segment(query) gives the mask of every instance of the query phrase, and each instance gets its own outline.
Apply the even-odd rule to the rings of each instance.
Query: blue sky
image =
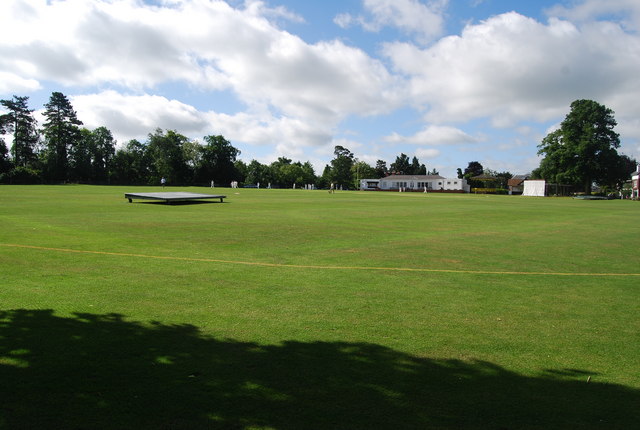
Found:
[[[537,145],[564,118],[573,99],[593,99],[614,109],[622,142],[621,152],[640,159],[640,84],[640,3],[636,0],[509,1],[485,0],[325,0],[321,1],[157,0],[1,0],[0,5],[0,98],[29,95],[31,108],[40,109],[54,90],[66,93],[87,128],[107,126],[121,144],[133,138],[142,139],[157,128],[172,129],[197,140],[208,134],[222,134],[242,151],[241,158],[269,163],[279,156],[312,162],[319,174],[331,158],[335,144],[349,148],[358,158],[374,165],[378,158],[392,163],[400,153],[418,157],[422,163],[448,177],[474,160],[494,170],[523,174],[538,166]]]

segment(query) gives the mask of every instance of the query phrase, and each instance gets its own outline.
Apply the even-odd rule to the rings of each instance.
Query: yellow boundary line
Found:
[[[0,243],[0,246],[16,248],[70,253],[142,258],[177,261],[201,262],[256,266],[261,267],[269,267],[303,269],[340,270],[383,271],[415,272],[430,273],[474,274],[485,275],[521,275],[544,276],[599,276],[610,277],[614,276],[627,277],[633,277],[640,276],[640,273],[593,273],[545,272],[500,271],[466,270],[444,269],[412,268],[391,267],[343,266],[286,264],[216,259],[206,258],[161,256],[142,254],[69,249],[16,244],[6,244]]]

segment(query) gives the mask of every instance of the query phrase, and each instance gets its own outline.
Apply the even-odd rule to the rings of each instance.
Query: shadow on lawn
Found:
[[[261,345],[208,337],[191,325],[142,324],[125,320],[122,315],[76,314],[72,317],[59,317],[49,310],[13,310],[0,313],[0,428],[165,429],[236,428],[316,429],[490,428],[631,428],[639,422],[640,391],[620,386],[586,382],[587,370],[572,369],[541,377],[525,377],[490,363],[424,359],[373,344],[289,341],[279,345]]]

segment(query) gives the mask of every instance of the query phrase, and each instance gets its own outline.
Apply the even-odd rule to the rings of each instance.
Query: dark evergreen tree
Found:
[[[415,155],[412,159],[409,171],[411,175],[426,175],[426,166],[423,164],[421,164],[416,156]]]
[[[389,173],[386,162],[382,160],[377,160],[375,168],[376,174],[376,175],[373,179],[382,178],[387,177]]]
[[[92,145],[91,146],[91,179],[93,183],[110,183],[110,176],[111,166],[115,153],[116,143],[110,130],[105,127],[99,127],[91,132]]]
[[[411,174],[411,164],[407,155],[402,152],[398,157],[397,155],[395,162],[391,163],[389,170],[391,174],[402,175],[406,175]]]
[[[8,156],[8,152],[9,152],[4,140],[0,137],[0,183],[4,183],[9,182],[9,173],[11,169],[11,164],[10,160]],[[0,135],[4,132],[0,126]]]
[[[45,139],[46,150],[44,158],[47,179],[54,181],[65,181],[68,177],[68,169],[69,161],[68,157],[69,149],[73,147],[79,142],[81,135],[79,127],[82,123],[78,118],[71,104],[65,95],[59,92],[53,92],[48,103],[45,106],[45,110],[43,114],[46,120],[43,126],[43,132]]]
[[[89,183],[91,180],[91,160],[93,141],[93,137],[91,131],[83,127],[80,131],[80,137],[75,145],[69,149],[69,154],[68,158],[69,162],[69,172],[68,179],[75,182]]]

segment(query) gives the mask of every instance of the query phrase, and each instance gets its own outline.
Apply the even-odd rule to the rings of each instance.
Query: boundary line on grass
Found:
[[[217,263],[266,267],[273,267],[301,269],[336,270],[385,271],[439,273],[466,274],[493,275],[520,275],[543,276],[573,276],[612,277],[616,276],[625,277],[640,277],[640,273],[599,273],[577,272],[535,272],[513,271],[496,271],[472,270],[415,268],[386,267],[312,265],[289,264],[277,263],[255,262],[206,258],[188,257],[161,256],[142,254],[102,251],[82,250],[15,244],[0,243],[0,246],[16,248],[70,253],[142,258],[164,260]]]

